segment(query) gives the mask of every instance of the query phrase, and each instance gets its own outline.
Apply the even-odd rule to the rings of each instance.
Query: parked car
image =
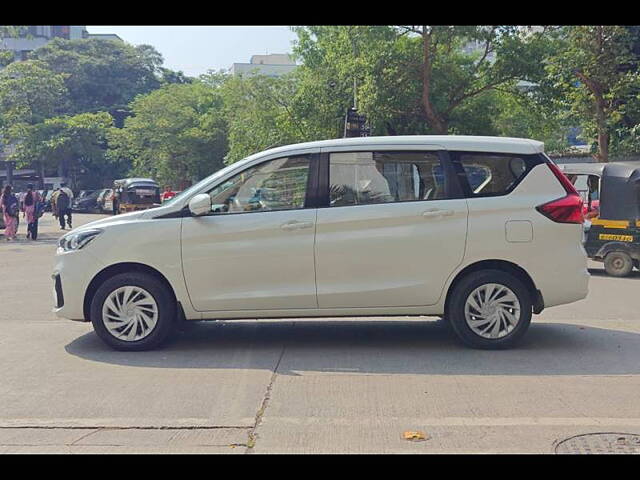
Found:
[[[85,213],[99,212],[98,202],[97,201],[101,190],[98,190],[87,193],[80,192],[79,196],[73,200],[72,207],[73,212]]]
[[[525,139],[453,136],[393,136],[329,140],[281,147],[258,153],[219,171],[156,208],[93,222],[71,231],[59,240],[54,276],[57,316],[91,322],[100,339],[118,350],[143,350],[157,347],[169,336],[178,320],[401,315],[444,316],[463,343],[480,349],[513,347],[526,333],[534,312],[586,298],[588,287],[587,257],[582,246],[582,199],[543,150],[543,143]]]

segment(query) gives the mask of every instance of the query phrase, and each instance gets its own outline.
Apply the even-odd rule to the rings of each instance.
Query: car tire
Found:
[[[619,251],[615,251],[607,254],[604,259],[604,267],[607,274],[616,277],[624,277],[629,275],[633,268],[633,259],[625,252]]]
[[[169,288],[154,276],[139,272],[130,272],[116,275],[106,280],[97,290],[92,300],[90,312],[92,324],[97,335],[108,345],[114,349],[124,351],[141,351],[153,349],[162,345],[173,331],[176,323],[177,311],[175,298]]]
[[[530,293],[521,280],[509,273],[498,270],[483,270],[468,274],[455,285],[448,302],[447,313],[452,329],[463,343],[473,348],[486,349],[504,349],[513,347],[521,340],[530,325],[532,313],[532,301]]]

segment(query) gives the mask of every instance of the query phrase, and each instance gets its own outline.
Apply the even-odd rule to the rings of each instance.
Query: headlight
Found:
[[[58,243],[58,251],[68,252],[69,251],[74,251],[84,247],[87,244],[104,230],[98,229],[88,229],[66,235],[61,238]]]

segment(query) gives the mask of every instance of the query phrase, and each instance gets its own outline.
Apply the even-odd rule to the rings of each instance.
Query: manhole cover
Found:
[[[578,435],[561,441],[555,446],[555,453],[562,454],[640,454],[640,434],[618,433],[593,433],[591,434]]]

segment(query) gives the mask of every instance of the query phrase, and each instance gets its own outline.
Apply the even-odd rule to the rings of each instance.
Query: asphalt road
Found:
[[[399,317],[372,320],[356,319],[208,322],[195,324],[160,351],[136,353],[114,352],[101,343],[88,324],[57,319],[52,313],[51,272],[58,229],[48,212],[41,222],[41,241],[25,241],[25,224],[20,225],[21,240],[13,244],[0,240],[0,452],[251,452],[340,453],[531,452],[552,453],[559,442],[571,436],[600,432],[640,433],[640,316],[637,309],[640,273],[624,280],[607,277],[599,264],[593,264],[589,298],[574,304],[550,309],[534,319],[523,346],[510,351],[479,351],[462,348],[438,320]],[[403,440],[404,431],[424,431],[425,441]],[[99,217],[95,215],[74,215],[76,226]]]

